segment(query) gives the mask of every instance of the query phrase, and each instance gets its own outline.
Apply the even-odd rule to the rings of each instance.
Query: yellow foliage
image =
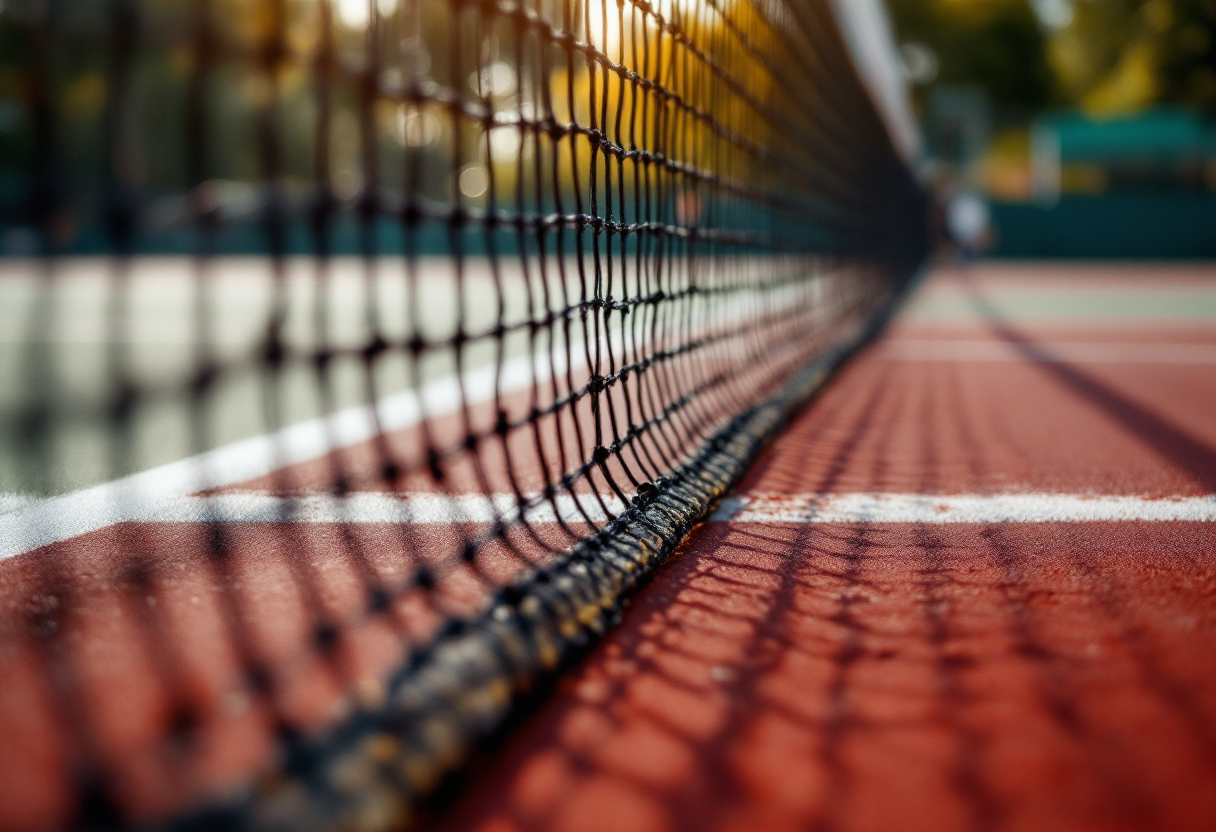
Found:
[[[993,139],[988,150],[989,157],[994,161],[1020,161],[1029,159],[1031,142],[1029,129],[1024,128],[1005,129],[998,133]]]
[[[1032,195],[1032,186],[1030,152],[1030,133],[1025,127],[1001,131],[994,137],[980,166],[980,176],[987,190],[993,197],[1006,201],[1022,202],[1029,201]]]
[[[1104,81],[1089,92],[1082,101],[1082,107],[1088,114],[1099,117],[1109,117],[1134,113],[1150,105],[1155,99],[1157,92],[1156,61],[1155,50],[1148,44],[1142,43],[1133,46],[1126,50],[1115,68]]]
[[[1098,194],[1104,192],[1107,187],[1107,175],[1105,170],[1101,165],[1072,164],[1062,166],[1060,174],[1060,189],[1062,193],[1071,194]]]
[[[778,61],[770,46],[781,37],[751,3],[694,4],[682,10],[685,24],[698,27],[698,40],[717,44],[716,64],[730,70],[734,90],[712,80],[708,69],[698,61],[682,60],[687,47],[649,18],[627,14],[623,23],[613,23],[616,7],[611,1],[607,27],[603,25],[601,0],[588,0],[586,7],[591,21],[589,43],[613,60],[679,94],[679,101],[659,96],[597,64],[577,63],[571,75],[564,67],[551,67],[547,79],[531,78],[532,70],[524,70],[520,88],[535,89],[547,83],[554,119],[561,125],[575,124],[601,131],[604,138],[628,152],[639,147],[659,148],[667,160],[694,169],[703,169],[727,180],[748,178],[748,155],[727,150],[727,143],[743,140],[762,147],[772,138],[764,126],[792,110],[787,91],[781,89],[772,72],[759,60],[762,54]],[[633,184],[636,162],[624,164],[598,150],[592,166],[593,141],[582,135],[556,142],[556,173],[564,188],[585,191],[590,175],[600,182]],[[496,180],[512,187],[520,161],[538,152],[549,160],[549,138],[526,138],[509,153],[486,152],[484,136],[478,136],[479,155],[493,167]],[[669,20],[675,12],[667,2],[657,4]],[[648,177],[658,176],[660,169],[651,166]]]
[[[1049,58],[1063,93],[1086,111],[1099,117],[1132,113],[1159,102],[1167,101],[1209,107],[1216,101],[1216,73],[1208,51],[1216,31],[1212,24],[1210,0],[1124,0],[1120,2],[1074,2],[1075,15],[1070,26],[1054,35],[1049,47]]]
[[[106,82],[102,75],[96,72],[88,72],[79,76],[69,84],[63,94],[62,99],[67,117],[74,120],[88,121],[98,116],[105,104],[106,94]]]
[[[1174,8],[1170,0],[1150,0],[1143,8],[1144,17],[1150,29],[1158,33],[1166,31],[1174,24],[1175,18]]]

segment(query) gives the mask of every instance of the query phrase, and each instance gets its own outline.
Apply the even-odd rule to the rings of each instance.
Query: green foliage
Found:
[[[973,84],[985,89],[995,107],[1034,110],[1046,106],[1052,100],[1053,82],[1046,56],[1046,38],[1027,0],[889,0],[888,4],[900,41],[924,44],[937,56],[939,67],[934,83]]]
[[[1163,96],[1166,100],[1195,105],[1216,114],[1216,0],[1181,0],[1176,3],[1176,24],[1161,35],[1159,51],[1161,80]]]
[[[1097,114],[1125,114],[1159,103],[1184,104],[1216,113],[1216,0],[1077,0],[1073,22],[1053,39],[1050,59],[1070,100]]]
[[[1159,104],[1181,104],[1216,114],[1216,0],[1055,0],[1051,4],[1071,11],[1071,22],[1055,31],[1037,18],[1031,0],[888,0],[900,42],[924,44],[935,54],[940,65],[934,83],[966,83],[983,87],[996,107],[1034,111],[1050,105],[1076,106],[1096,115],[1128,114]]]

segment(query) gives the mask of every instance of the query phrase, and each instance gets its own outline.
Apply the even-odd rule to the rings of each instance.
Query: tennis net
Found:
[[[0,828],[383,829],[426,820],[427,800],[531,696],[610,626],[626,601],[721,497],[790,412],[877,326],[924,255],[925,201],[862,82],[826,0],[8,0],[0,9],[0,420]]]

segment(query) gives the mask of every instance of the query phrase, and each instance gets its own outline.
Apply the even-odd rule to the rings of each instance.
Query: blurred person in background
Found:
[[[990,249],[993,239],[991,212],[987,201],[981,192],[963,183],[949,174],[945,174],[936,189],[935,233],[939,243],[938,256],[947,260],[952,259],[967,262],[983,254]]]
[[[970,189],[963,188],[956,191],[947,201],[945,212],[945,228],[959,258],[965,262],[987,251],[992,242],[991,217],[988,205],[981,195]]]

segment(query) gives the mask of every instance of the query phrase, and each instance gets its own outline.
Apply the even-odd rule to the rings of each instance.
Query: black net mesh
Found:
[[[622,597],[726,488],[734,470],[779,420],[762,407],[785,396],[815,360],[835,359],[895,294],[922,256],[923,202],[857,78],[823,0],[5,0],[0,15],[0,613],[0,828],[17,829],[181,823],[210,827],[392,827],[501,720],[509,701],[609,622]]]

